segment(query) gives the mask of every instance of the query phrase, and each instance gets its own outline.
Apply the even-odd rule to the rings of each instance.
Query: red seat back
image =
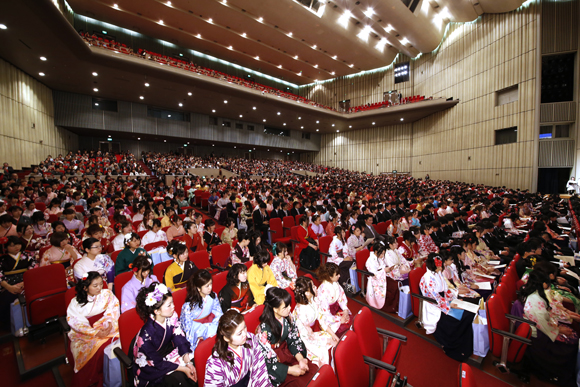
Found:
[[[150,243],[142,247],[148,252],[162,247],[166,247],[167,246],[167,242],[163,241],[159,241],[157,242]]]
[[[122,304],[122,289],[125,284],[131,279],[134,273],[133,271],[129,271],[120,274],[115,277],[114,281],[114,285],[115,295],[121,304]]]
[[[173,263],[173,260],[167,260],[169,261],[165,261],[158,264],[153,267],[153,273],[161,283],[164,283],[164,276],[165,272],[169,266]]]
[[[197,346],[194,353],[194,362],[197,374],[198,381],[197,382],[199,386],[204,386],[205,374],[206,363],[212,353],[216,338],[215,335],[211,337],[200,342]]]
[[[379,223],[375,225],[375,229],[377,232],[378,233],[382,235],[387,233],[387,226],[386,222],[379,222]]]
[[[181,311],[186,299],[187,295],[187,289],[183,288],[172,293],[175,310],[179,316],[181,315]]]
[[[318,371],[314,376],[310,382],[309,381],[308,387],[339,387],[338,381],[336,376],[333,371],[331,366],[325,363]]]
[[[273,231],[271,235],[272,243],[276,242],[284,237],[283,229],[282,224],[282,220],[279,218],[271,218],[269,222],[271,232],[272,231]]]
[[[411,293],[422,295],[420,288],[420,283],[421,279],[426,272],[426,268],[422,266],[423,267],[413,269],[409,274],[409,282]],[[411,297],[413,315],[419,316],[419,307],[420,303],[418,299],[414,297]]]
[[[225,243],[220,245],[219,245],[212,248],[212,256],[213,262],[215,265],[219,265],[221,267],[226,267],[226,262],[229,257],[231,252],[231,248],[229,244]]]
[[[503,345],[503,339],[501,335],[492,333],[491,329],[493,328],[505,331],[509,331],[509,322],[505,316],[508,311],[502,301],[500,296],[496,293],[491,295],[486,302],[486,314],[488,325],[489,340],[490,350],[495,357],[500,357]]]
[[[72,300],[72,299],[76,297],[76,289],[77,288],[73,287],[67,290],[65,294],[65,304],[67,309],[69,305]]]
[[[116,263],[116,261],[117,257],[122,250],[117,250],[110,254],[110,257],[113,262]]]
[[[368,366],[364,363],[362,354],[357,335],[354,331],[347,331],[342,337],[335,349],[334,355],[335,367],[340,386],[369,386],[369,375]]]
[[[359,340],[361,352],[364,356],[368,356],[380,360],[382,356],[381,340],[377,332],[375,323],[373,319],[371,311],[366,307],[362,307],[354,319],[353,326],[354,331],[356,332]]]
[[[144,324],[144,323],[139,316],[135,308],[133,308],[121,314],[118,322],[119,324],[119,333],[122,351],[126,353],[124,354],[129,354],[131,342],[135,337]]]
[[[359,250],[356,254],[356,265],[359,270],[367,270],[366,267],[366,262],[368,259],[370,255],[370,251],[368,249],[364,248],[365,249]],[[362,285],[362,275],[361,273],[357,273],[358,277],[358,282],[361,287]],[[363,292],[366,292],[366,289],[363,289]]]
[[[228,271],[224,271],[219,273],[212,276],[213,283],[212,284],[213,291],[217,294],[226,286],[227,282],[227,277]]]
[[[46,206],[45,204],[40,202],[36,202],[35,204],[35,208],[40,211],[44,212],[46,210]]]
[[[259,323],[259,319],[263,311],[264,307],[264,305],[259,305],[253,310],[252,311],[245,314],[244,317],[248,332],[255,333],[257,327],[258,327]]]
[[[294,217],[290,216],[287,216],[283,218],[283,227],[290,229],[296,225]],[[286,233],[289,233],[289,231],[286,231]]]
[[[24,287],[26,294],[26,302],[29,321],[33,325],[43,324],[48,319],[56,316],[61,317],[66,315],[67,304],[65,302],[65,294],[67,290],[66,276],[63,264],[53,264],[46,266],[37,268],[26,271],[23,276]]]
[[[464,363],[460,363],[459,367],[458,378],[458,386],[461,387],[477,387],[474,376],[472,370],[470,366]]]
[[[207,269],[212,270],[210,266],[209,254],[207,251],[203,250],[204,251],[198,251],[189,254],[189,258],[200,270],[203,269]]]
[[[319,251],[322,253],[328,253],[331,242],[332,244],[333,237],[331,236],[325,236],[320,238],[319,239]]]
[[[142,230],[144,231],[139,231],[138,234],[140,237],[142,239],[148,231],[149,230]]]

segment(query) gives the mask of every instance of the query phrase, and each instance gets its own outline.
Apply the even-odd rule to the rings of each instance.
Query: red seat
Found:
[[[132,222],[132,223],[134,231],[137,231],[138,230],[140,225],[143,222],[141,221],[136,221]]]
[[[171,226],[165,226],[167,227],[163,227],[162,230],[162,231],[166,233],[167,231],[170,227]]]
[[[149,230],[142,230],[144,231],[139,231],[138,234],[141,239],[142,239]]]
[[[406,337],[400,335],[383,329],[377,328],[373,319],[371,311],[367,307],[363,307],[354,318],[353,328],[357,335],[362,354],[369,357],[382,361],[388,364],[395,365],[399,357],[401,349],[402,342],[406,341]],[[381,370],[376,374],[376,379],[381,380],[381,385],[385,386],[389,386],[392,381],[392,374],[386,371]]]
[[[290,216],[287,216],[283,218],[283,222],[284,236],[290,236],[290,232],[291,228],[295,226],[295,221],[294,217]]]
[[[50,224],[59,220],[59,216],[57,215],[51,214],[51,216],[50,214],[47,222]]]
[[[220,245],[219,245],[212,248],[212,256],[213,264],[223,268],[227,267],[226,266],[226,262],[229,257],[231,252],[231,248],[229,244],[225,243]]]
[[[258,327],[259,323],[259,319],[263,311],[264,307],[264,305],[260,305],[256,307],[252,310],[252,311],[245,314],[244,317],[248,332],[255,333],[257,327]]]
[[[215,271],[211,268],[209,257],[209,253],[207,251],[203,250],[204,251],[189,252],[189,260],[193,262],[200,270],[205,269],[211,272]]]
[[[212,284],[213,291],[217,294],[226,286],[227,282],[227,276],[228,272],[227,271],[223,271],[212,276],[213,283]]]
[[[40,211],[44,212],[46,210],[46,206],[45,203],[37,202],[35,204],[35,208]]]
[[[426,272],[426,267],[420,267],[412,270],[409,274],[409,284],[411,293],[415,294],[422,295],[420,288],[420,283],[421,279]],[[418,317],[420,310],[420,300],[414,297],[411,297],[412,307],[413,314]]]
[[[304,216],[303,214],[299,214],[295,216],[295,225],[300,226],[300,225],[299,221],[302,216]]]
[[[357,270],[361,270],[358,273],[358,278],[362,293],[366,295],[366,279],[367,275],[360,272],[361,271],[367,272],[366,266],[366,262],[370,255],[370,251],[366,248],[359,250],[356,254],[356,262]]]
[[[158,264],[153,267],[153,273],[157,278],[160,283],[164,283],[164,276],[165,272],[169,266],[170,266],[173,261],[174,260],[167,260],[169,261],[165,261]]]
[[[379,222],[379,223],[375,225],[375,229],[379,234],[384,235],[387,233],[387,226],[386,222]]]
[[[115,264],[116,262],[117,257],[122,250],[117,250],[110,254],[110,257]]]
[[[198,381],[197,382],[199,386],[204,386],[205,374],[206,363],[208,359],[212,354],[215,343],[216,338],[217,337],[213,336],[200,342],[197,346],[194,353],[194,362],[197,374]]]
[[[333,371],[331,365],[325,364],[319,369],[307,386],[310,387],[339,387],[338,381],[336,376]]]
[[[221,237],[221,236],[224,230],[225,230],[225,226],[221,226],[217,225],[215,229],[215,233],[217,234],[220,239]]]
[[[357,334],[356,332],[348,330],[342,337],[335,349],[334,354],[335,367],[340,386],[351,386],[364,387],[368,386],[379,387],[387,386],[381,382],[385,379],[378,377],[381,371],[395,373],[397,367],[372,359],[372,365],[381,370],[376,373],[377,377],[374,381],[369,380],[369,368],[367,361],[363,357]]]
[[[133,271],[128,271],[130,272],[125,272],[120,274],[115,277],[114,282],[114,287],[115,295],[121,304],[122,302],[122,289],[125,284],[130,280],[134,273]]]
[[[179,316],[181,315],[181,311],[186,299],[187,295],[187,289],[183,288],[176,291],[172,293],[175,310]]]
[[[76,212],[84,214],[85,209],[84,208],[82,205],[75,205],[75,210]]]
[[[282,224],[282,220],[279,218],[271,218],[269,222],[270,226],[271,237],[272,243],[280,242],[285,244],[289,245],[292,238],[290,236],[286,237],[284,235],[284,230]]]
[[[149,243],[143,247],[145,250],[149,252],[162,247],[167,247],[167,242],[163,241],[159,241],[157,242]]]
[[[321,257],[321,263],[326,263],[326,259],[330,256],[329,251],[330,244],[332,243],[333,237],[331,236],[325,236],[320,238],[319,239],[319,250]]]
[[[66,276],[63,264],[53,264],[48,266],[40,267],[26,271],[23,276],[24,288],[26,295],[26,305],[29,322],[34,326],[45,324],[46,321],[54,317],[66,316],[66,312],[67,306],[65,302],[65,294],[67,290]]]
[[[467,364],[461,362],[459,366],[458,377],[458,387],[477,387],[473,373],[471,367]]]
[[[144,323],[139,316],[135,308],[133,308],[121,314],[118,321],[119,329],[119,333],[122,352],[123,351],[127,356],[131,350],[132,352],[131,343],[134,338],[135,338],[144,324]]]

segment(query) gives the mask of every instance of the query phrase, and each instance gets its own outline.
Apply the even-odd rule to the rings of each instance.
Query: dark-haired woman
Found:
[[[200,251],[206,251],[206,246],[202,234],[198,232],[198,227],[196,223],[192,222],[184,222],[184,228],[186,233],[184,237],[184,241],[189,251],[193,252]]]
[[[238,242],[234,248],[232,248],[230,256],[226,262],[226,266],[230,266],[234,264],[244,263],[252,260],[249,250],[248,246],[250,243],[250,236],[243,230],[238,232]]]
[[[121,314],[128,310],[135,308],[137,295],[141,288],[150,286],[154,282],[159,282],[155,275],[151,275],[152,263],[151,259],[142,255],[141,256],[137,256],[131,265],[131,269],[134,274],[130,280],[122,287],[121,304]]]
[[[247,331],[243,315],[235,310],[228,310],[220,319],[216,336],[216,343],[206,365],[204,386],[209,387],[272,387],[269,377],[264,357],[257,337]]]
[[[64,264],[66,267],[72,264],[76,259],[82,258],[78,251],[70,244],[70,237],[68,233],[55,231],[50,237],[50,241],[51,247],[44,252],[40,259],[40,266],[46,266],[51,264],[60,263]]]
[[[205,222],[205,228],[204,226],[205,231],[203,232],[203,236],[207,251],[211,254],[211,249],[215,246],[219,245],[222,242],[216,232],[215,234],[216,222],[212,219],[207,219]]]
[[[473,337],[472,322],[475,316],[470,312],[455,308],[451,303],[456,299],[458,294],[457,290],[449,288],[445,279],[442,274],[443,263],[440,257],[433,253],[428,256],[426,263],[427,270],[420,282],[420,288],[423,295],[435,300],[438,304],[432,304],[428,302],[423,302],[423,326],[428,334],[432,334],[448,356],[459,361],[465,361],[473,352]]]
[[[299,260],[300,258],[300,266],[309,270],[316,270],[320,264],[320,257],[318,251],[318,237],[310,226],[308,228],[308,216],[304,215],[299,220],[299,226],[297,233],[299,243],[297,247],[300,249]]]
[[[394,269],[393,265],[389,266],[386,257],[386,247],[384,242],[378,242],[373,245],[373,250],[370,254],[366,262],[365,267],[373,275],[369,277],[367,286],[365,299],[369,305],[380,310],[384,307],[386,312],[395,312],[398,310],[399,292],[397,281],[388,276]],[[395,238],[388,236],[386,241],[391,241]]]
[[[329,327],[339,337],[350,328],[350,317],[351,313],[347,304],[347,299],[343,289],[338,282],[340,275],[338,265],[331,263],[327,263],[320,266],[317,272],[317,276],[321,283],[318,289],[317,296],[317,301],[325,323],[324,325]]]
[[[113,238],[112,243],[115,251],[122,250],[125,246],[124,240],[126,235],[131,234],[133,230],[132,225],[128,220],[124,219],[121,222],[114,224],[113,228],[117,235]]]
[[[5,252],[0,258],[0,323],[7,323],[9,319],[10,313],[9,305],[17,299],[18,295],[24,291],[23,276],[26,271],[37,266],[36,261],[33,256],[29,255],[25,252],[21,252],[22,246],[20,239],[15,236],[7,236],[7,242],[4,244]]]
[[[528,347],[526,354],[527,358],[530,362],[530,369],[541,379],[546,379],[560,386],[576,386],[576,374],[575,370],[578,347],[578,334],[571,328],[570,323],[561,322],[552,311],[551,303],[545,291],[550,288],[550,279],[546,274],[538,270],[533,270],[530,274],[527,282],[520,291],[520,299],[524,304],[524,317],[536,323],[532,328],[532,346]],[[580,319],[578,315],[574,313],[572,318],[576,321]]]
[[[235,263],[229,270],[227,276],[227,285],[219,292],[219,298],[222,309],[224,313],[230,309],[235,309],[242,313],[250,309],[254,305],[254,300],[247,278],[248,278],[246,265],[239,263]]]
[[[216,333],[219,320],[223,313],[218,297],[212,290],[212,278],[210,273],[206,270],[201,270],[187,281],[187,296],[182,308],[180,318],[184,331],[193,351],[195,349],[199,341],[215,335]]]
[[[197,386],[197,373],[192,363],[193,357],[192,350],[181,327],[180,321],[174,307],[172,294],[164,284],[154,283],[141,289],[136,300],[136,310],[138,314],[145,323],[135,340],[133,351],[134,362],[133,371],[135,386],[139,387],[152,386],[156,387]]]
[[[116,275],[129,271],[130,269],[129,265],[134,261],[137,256],[141,255],[149,257],[145,249],[141,248],[141,239],[137,233],[130,233],[124,237],[123,241],[124,241],[125,248],[118,254],[117,259],[115,265],[115,269]]]
[[[113,286],[115,274],[115,265],[111,258],[106,254],[101,254],[102,250],[101,242],[95,238],[88,238],[83,241],[84,256],[74,265],[74,278],[78,281],[84,273],[95,271],[100,273],[104,281],[106,279],[109,290],[113,290]]]
[[[76,297],[72,299],[67,309],[67,321],[71,329],[68,335],[71,342],[70,347],[74,360],[73,386],[90,386],[94,384],[102,385],[102,372],[105,348],[118,333],[119,303],[113,292],[103,287],[103,278],[96,270],[83,274],[76,286]]]
[[[307,351],[296,326],[290,315],[291,296],[287,291],[276,287],[267,290],[264,308],[256,334],[259,338],[260,346],[264,355],[270,379],[274,387],[283,386],[301,387],[307,385],[319,368],[307,359]]]
[[[284,288],[289,288],[294,289],[295,282],[297,278],[296,268],[292,261],[292,259],[285,244],[281,242],[278,242],[274,244],[273,248],[275,256],[270,265],[270,267],[275,277],[279,287]]]
[[[166,248],[172,257],[173,261],[166,270],[164,274],[164,283],[169,287],[172,292],[185,287],[189,279],[199,270],[193,262],[189,260],[189,256],[186,245],[176,240],[170,243]]]
[[[339,340],[335,334],[325,323],[318,305],[315,301],[316,289],[312,281],[309,277],[299,277],[296,282],[296,286],[294,290],[296,302],[295,308],[293,312],[293,316],[301,338],[307,349],[307,358],[319,367],[325,364],[329,364],[329,349],[335,346]],[[321,330],[314,333],[312,328],[315,324],[318,320]]]
[[[256,304],[261,305],[264,303],[266,290],[270,287],[277,287],[278,284],[274,275],[269,265],[268,264],[270,256],[268,251],[261,251],[255,256],[253,261],[254,263],[248,270],[248,281]]]
[[[411,230],[403,232],[403,242],[399,245],[398,250],[402,255],[409,263],[413,267],[420,267],[422,262],[419,255],[419,248],[416,238]]]

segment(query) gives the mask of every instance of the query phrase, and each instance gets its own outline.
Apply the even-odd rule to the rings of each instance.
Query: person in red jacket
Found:
[[[320,257],[318,251],[318,238],[312,229],[308,227],[308,216],[302,216],[299,220],[300,226],[297,233],[299,242],[298,247],[301,267],[308,270],[316,270],[320,264]]]

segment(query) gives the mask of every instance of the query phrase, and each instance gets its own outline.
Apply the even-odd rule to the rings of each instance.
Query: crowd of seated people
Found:
[[[559,262],[558,255],[571,255],[567,233],[559,225],[569,208],[557,196],[548,197],[519,190],[464,183],[367,174],[299,163],[260,161],[266,165],[278,165],[280,173],[267,178],[176,176],[171,186],[134,176],[128,180],[63,180],[53,175],[30,179],[11,174],[0,179],[0,236],[3,250],[0,262],[2,323],[8,323],[10,305],[23,290],[22,272],[57,263],[66,266],[69,286],[76,286],[77,296],[69,306],[68,319],[75,332],[71,334],[76,384],[99,377],[100,351],[116,336],[118,315],[136,307],[145,324],[142,339],[135,342],[137,384],[184,383],[195,380],[195,369],[189,362],[200,341],[216,335],[215,356],[207,364],[209,378],[223,374],[228,352],[237,345],[224,346],[223,342],[253,343],[244,349],[267,374],[272,385],[291,384],[330,362],[328,352],[352,324],[346,298],[354,293],[349,275],[361,254],[369,254],[363,269],[373,274],[364,295],[369,306],[393,314],[398,308],[399,287],[409,284],[409,271],[425,265],[426,271],[420,282],[421,293],[437,302],[426,306],[423,325],[452,359],[464,360],[473,353],[472,313],[457,307],[456,300],[478,303],[494,290],[479,289],[480,282],[494,282],[502,273],[496,262],[508,264],[519,254],[516,268],[525,285],[521,294],[526,318],[538,322],[534,339],[542,349],[561,350],[571,364],[576,361],[578,308],[578,282],[574,266],[556,272],[548,270],[543,263]],[[544,360],[542,352],[530,351],[531,371],[550,379],[569,380],[571,369]],[[292,246],[270,240],[270,221],[295,217],[298,243]],[[173,168],[188,160],[176,155],[145,156],[151,170],[159,175],[160,168]],[[239,313],[249,313],[254,305],[264,305],[258,330],[244,335]],[[191,158],[191,165],[236,165],[240,168],[253,168],[259,160]],[[207,193],[209,206],[226,215],[214,217],[193,209],[197,191]],[[111,291],[116,276],[132,273],[119,301]],[[175,311],[170,301],[172,292],[187,291],[183,310]],[[225,244],[230,254],[224,267],[213,263],[215,250]],[[214,275],[227,269],[227,284],[217,292],[211,291]],[[168,361],[150,349],[176,347],[180,355]],[[320,260],[321,239],[332,236],[326,263]],[[285,172],[297,168],[321,171],[317,176],[297,176]],[[320,285],[316,287],[300,268],[314,272]],[[167,366],[148,370],[148,362],[165,361]],[[135,161],[132,155],[113,156],[119,166],[123,159]],[[88,330],[83,321],[101,316]],[[210,267],[198,256],[199,251],[208,255]],[[152,274],[157,265],[167,265],[156,277]],[[253,372],[241,365],[239,378]],[[94,302],[98,310],[88,311],[87,300]],[[552,293],[546,296],[546,283],[555,285]],[[165,337],[158,329],[162,325],[172,333]],[[311,330],[316,318],[321,331]],[[567,312],[555,302],[572,306]],[[88,344],[100,349],[86,353]],[[292,293],[297,306],[291,311]]]

